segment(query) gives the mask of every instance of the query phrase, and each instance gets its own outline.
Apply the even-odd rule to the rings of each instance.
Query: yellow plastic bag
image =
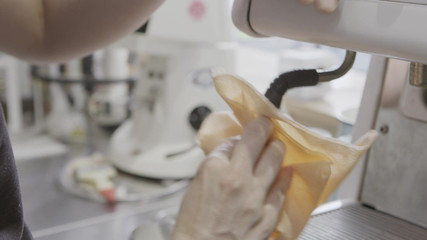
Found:
[[[199,144],[207,154],[227,138],[240,134],[247,123],[259,116],[266,116],[272,120],[274,127],[272,137],[280,139],[286,144],[286,154],[281,167],[292,166],[294,171],[293,178],[287,193],[283,209],[275,231],[269,239],[283,239],[290,240],[298,237],[310,217],[311,212],[320,204],[325,201],[348,174],[357,162],[373,143],[378,134],[373,130],[368,132],[354,144],[349,144],[333,138],[328,138],[311,131],[298,123],[288,118],[278,110],[261,94],[245,81],[231,75],[218,75],[214,80],[217,91],[232,109],[234,116],[230,114],[218,113],[211,114],[203,123],[198,135]]]

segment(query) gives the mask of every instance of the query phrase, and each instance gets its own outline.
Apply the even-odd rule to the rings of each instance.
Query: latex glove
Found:
[[[330,13],[334,12],[338,5],[339,0],[298,0],[302,3],[306,5],[315,4],[319,11],[326,13]]]
[[[177,240],[255,240],[266,239],[273,231],[285,198],[285,192],[289,186],[292,173],[290,168],[280,169],[285,151],[283,143],[278,140],[269,140],[272,129],[271,121],[266,118],[261,117],[248,124],[240,137],[231,138],[210,153],[202,164],[191,184],[183,200],[172,239]]]

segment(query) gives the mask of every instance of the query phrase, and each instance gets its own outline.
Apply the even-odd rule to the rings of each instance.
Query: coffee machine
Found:
[[[300,239],[427,239],[427,189],[424,184],[427,180],[427,150],[425,143],[427,139],[427,66],[427,31],[422,25],[427,19],[427,5],[426,1],[408,0],[371,0],[367,1],[351,0],[340,0],[338,9],[333,14],[323,14],[296,1],[256,0],[235,0],[233,8],[233,21],[238,28],[246,33],[255,37],[275,36],[325,45],[373,54],[356,123],[353,130],[353,141],[370,129],[377,129],[381,134],[372,148],[338,189],[338,195],[341,201],[330,203],[315,211]]]

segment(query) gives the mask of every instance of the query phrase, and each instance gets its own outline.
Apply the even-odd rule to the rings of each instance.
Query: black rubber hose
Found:
[[[308,70],[297,70],[289,72],[284,73],[278,76],[270,85],[265,94],[265,95],[270,101],[272,103],[278,108],[280,108],[281,102],[283,97],[287,90],[295,87],[312,86],[319,84],[319,75],[317,71],[313,69]]]

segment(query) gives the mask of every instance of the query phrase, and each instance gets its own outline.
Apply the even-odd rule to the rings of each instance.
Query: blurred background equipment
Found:
[[[230,1],[179,0],[166,2],[139,31],[105,49],[101,49],[86,57],[61,64],[43,65],[26,65],[32,101],[32,121],[23,125],[23,135],[29,134],[28,129],[36,129],[33,135],[46,137],[64,146],[65,150],[62,154],[33,156],[24,161],[17,157],[17,165],[20,175],[26,219],[36,239],[129,239],[137,226],[159,221],[160,212],[178,207],[184,191],[204,157],[195,140],[195,135],[203,120],[210,112],[227,108],[217,94],[212,82],[212,75],[216,71],[226,71],[245,70],[257,79],[266,69],[259,64],[260,60],[270,63],[265,74],[275,75],[277,70],[274,54],[259,55],[264,51],[242,50],[236,55],[236,44],[231,42],[233,38],[230,14]],[[254,56],[259,57],[257,67],[247,70],[246,63],[253,61]],[[15,138],[14,145],[20,142]]]
[[[210,112],[227,109],[225,104],[217,94],[213,85],[212,76],[216,70],[234,71],[235,62],[234,49],[222,47],[220,43],[226,43],[231,41],[231,24],[227,14],[229,6],[227,1],[210,2],[206,1],[187,1],[187,5],[179,1],[165,3],[152,17],[144,28],[144,33],[124,45],[145,57],[141,61],[141,73],[140,78],[136,85],[131,118],[116,130],[112,137],[109,157],[115,166],[121,170],[135,175],[159,179],[174,179],[191,178],[197,170],[200,163],[204,158],[203,152],[198,148],[195,138],[197,131],[203,120]]]

